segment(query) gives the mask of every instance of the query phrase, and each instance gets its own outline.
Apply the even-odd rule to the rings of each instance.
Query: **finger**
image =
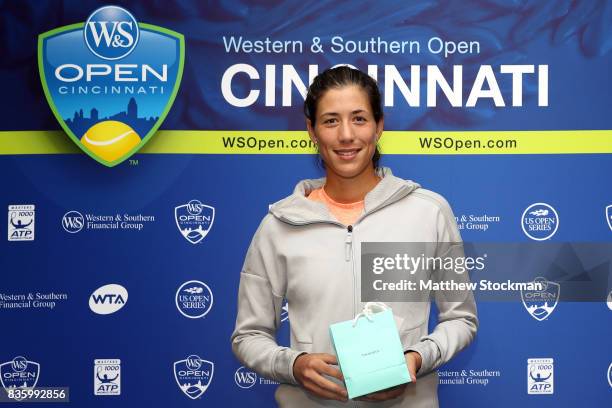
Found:
[[[364,401],[383,401],[399,397],[403,393],[405,389],[405,385],[402,385],[381,391],[375,392],[362,397]]]
[[[338,394],[323,388],[312,382],[308,382],[305,386],[306,390],[319,397],[327,399],[342,401],[347,401],[347,397],[339,395]]]
[[[320,359],[329,364],[337,365],[338,364],[337,357],[333,355],[325,353],[320,353],[319,355]]]
[[[322,373],[333,377],[336,378],[341,381],[345,381],[341,371],[338,369],[327,364],[323,363],[320,367],[317,367],[317,368],[321,374]]]
[[[378,401],[372,398],[367,395],[357,398],[354,399],[358,401],[370,402],[374,402]]]
[[[408,365],[408,370],[411,380],[412,383],[416,382],[416,371],[414,363]]]
[[[335,383],[327,379],[322,376],[316,371],[313,372],[315,373],[308,377],[313,382],[318,386],[324,389],[334,393],[339,396],[344,397],[348,395],[346,389]]]

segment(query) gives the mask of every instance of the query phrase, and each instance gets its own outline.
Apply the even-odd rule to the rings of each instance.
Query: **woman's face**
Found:
[[[319,147],[319,151],[328,172],[330,171],[343,178],[352,178],[357,176],[372,167],[372,158],[375,152],[377,142],[383,131],[383,118],[376,124],[367,94],[362,88],[356,85],[350,85],[327,90],[320,99],[317,105],[315,127],[312,127],[310,120],[307,120],[307,126],[310,137]]]

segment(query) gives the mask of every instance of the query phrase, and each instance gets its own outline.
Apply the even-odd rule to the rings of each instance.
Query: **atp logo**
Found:
[[[549,395],[554,393],[554,359],[550,358],[529,358],[527,366],[527,381],[528,387],[527,392],[531,395]]]
[[[120,359],[96,359],[94,362],[94,395],[100,396],[111,395],[121,395],[121,380],[120,376],[121,372]]]
[[[128,10],[117,6],[105,6],[94,11],[85,22],[57,28],[39,35],[38,44],[38,59],[39,73],[46,98],[56,118],[66,133],[83,151],[102,164],[111,167],[124,161],[139,150],[152,137],[167,115],[174,101],[179,88],[183,72],[185,47],[183,35],[161,27],[139,22]]]

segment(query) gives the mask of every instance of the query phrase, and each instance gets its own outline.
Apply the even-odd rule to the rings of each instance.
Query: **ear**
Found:
[[[313,128],[312,123],[310,119],[306,119],[306,125],[308,133],[309,136],[312,142],[316,144],[318,143],[318,141]]]
[[[380,139],[382,135],[384,128],[384,117],[385,116],[381,117],[376,127],[376,141],[377,143]]]

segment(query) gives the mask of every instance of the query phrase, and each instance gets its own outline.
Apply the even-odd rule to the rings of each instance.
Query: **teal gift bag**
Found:
[[[332,341],[345,382],[349,398],[354,398],[409,382],[411,379],[407,368],[403,349],[391,309],[383,303],[377,302],[368,302],[361,313],[356,316],[354,320],[337,323],[330,326],[330,333]]]

